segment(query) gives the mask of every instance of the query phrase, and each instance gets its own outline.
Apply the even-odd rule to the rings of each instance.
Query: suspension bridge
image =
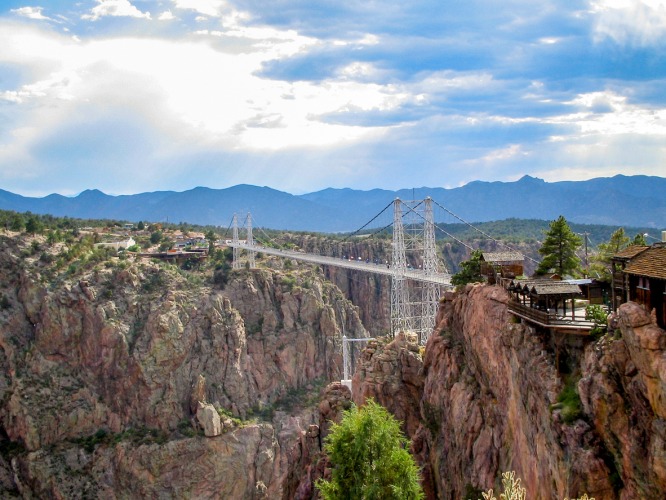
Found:
[[[254,240],[252,215],[248,213],[240,229],[237,214],[232,219],[233,237],[225,243],[233,249],[233,268],[238,269],[245,265],[255,268],[255,256],[257,252],[319,265],[332,266],[388,276],[391,280],[391,327],[393,332],[410,331],[418,334],[420,341],[423,345],[434,328],[439,299],[444,289],[451,288],[451,275],[438,257],[435,233],[439,230],[468,249],[474,250],[469,246],[435,224],[433,204],[500,245],[505,245],[469,223],[428,197],[422,200],[408,201],[396,199],[385,207],[367,223],[347,237],[347,241],[368,228],[378,228],[373,235],[392,227],[391,260],[364,259],[350,255],[331,256],[284,249],[258,243]],[[382,227],[381,216],[387,217],[392,209],[392,217],[390,222]],[[245,234],[243,241],[239,236],[241,229]]]
[[[420,342],[423,346],[434,328],[439,300],[444,289],[451,288],[451,275],[438,257],[435,234],[436,230],[442,231],[452,239],[471,250],[472,248],[438,226],[434,220],[433,204],[498,244],[509,247],[480,230],[429,198],[422,200],[410,201],[394,200],[367,223],[349,236],[348,240],[372,224],[379,228],[373,235],[392,227],[391,260],[365,259],[343,254],[337,257],[279,248],[255,242],[252,229],[253,225],[252,216],[248,213],[243,224],[246,239],[240,240],[238,218],[234,213],[231,225],[233,229],[231,240],[227,240],[226,244],[233,248],[233,269],[239,269],[244,266],[255,267],[255,256],[257,252],[319,265],[332,266],[387,276],[391,278],[391,328],[395,335],[401,331],[417,333]],[[342,344],[344,373],[342,383],[351,388],[352,357],[350,353],[350,344],[363,343],[374,339],[368,338],[348,338],[343,331]],[[383,226],[379,224],[380,216],[392,208],[392,222]]]

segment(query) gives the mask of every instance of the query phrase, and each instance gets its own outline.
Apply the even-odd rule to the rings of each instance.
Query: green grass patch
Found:
[[[557,403],[551,407],[553,410],[560,409],[562,418],[565,424],[570,425],[578,419],[582,417],[582,406],[577,387],[578,378],[571,376],[567,376],[564,381],[565,383],[564,387],[557,398]]]

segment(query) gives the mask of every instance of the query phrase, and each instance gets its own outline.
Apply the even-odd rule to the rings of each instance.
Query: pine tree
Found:
[[[316,485],[325,500],[360,499],[423,499],[423,494],[419,481],[419,471],[413,458],[405,448],[409,443],[401,432],[399,424],[389,412],[371,399],[362,407],[355,406],[344,412],[341,424],[334,424],[330,433],[326,439],[325,449],[333,466],[331,481],[319,480]]]
[[[539,251],[543,258],[536,270],[536,274],[544,274],[553,271],[561,276],[577,274],[580,267],[580,260],[575,252],[582,243],[582,239],[571,230],[565,218],[561,215],[558,219],[550,223],[549,229],[545,234],[546,237]]]
[[[631,242],[630,238],[625,233],[624,228],[618,228],[611,236],[608,242],[604,243],[600,243],[597,247],[598,251],[596,255],[593,259],[592,271],[597,273],[599,278],[610,282],[612,273],[611,264],[611,260],[613,256],[628,246]]]
[[[459,272],[452,276],[451,283],[455,286],[462,286],[468,283],[479,282],[483,282],[483,277],[481,274],[481,264],[482,254],[481,250],[473,250],[469,260],[461,262]]]

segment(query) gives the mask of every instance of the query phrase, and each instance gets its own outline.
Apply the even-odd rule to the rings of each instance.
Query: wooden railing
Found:
[[[520,303],[515,301],[509,301],[508,306],[509,310],[527,318],[545,325],[557,322],[557,318],[555,314],[540,310]]]
[[[552,328],[575,331],[575,333],[582,333],[587,334],[594,326],[593,322],[584,319],[584,316],[574,319],[558,317],[555,313],[540,310],[518,302],[514,300],[510,300],[508,304],[509,311],[521,317],[540,325]]]

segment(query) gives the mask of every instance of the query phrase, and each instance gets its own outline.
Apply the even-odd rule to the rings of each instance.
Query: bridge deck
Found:
[[[227,246],[266,254],[295,259],[301,261],[352,269],[384,275],[393,276],[394,272],[391,268],[384,264],[367,263],[364,261],[359,261],[312,254],[302,252],[278,249],[260,246],[250,246],[243,244],[226,243]],[[451,275],[444,273],[426,274],[423,270],[411,269],[407,269],[404,273],[404,278],[411,280],[423,282],[434,283],[446,286],[450,286],[451,282]]]

